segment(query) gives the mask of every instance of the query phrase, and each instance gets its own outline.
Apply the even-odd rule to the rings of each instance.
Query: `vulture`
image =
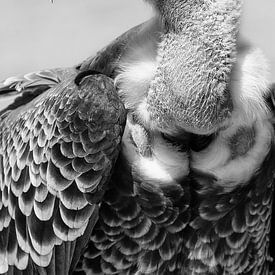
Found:
[[[273,274],[274,232],[272,212],[275,153],[274,141],[275,93],[270,80],[268,63],[260,50],[243,41],[239,33],[242,0],[147,0],[156,12],[152,18],[125,33],[92,57],[71,68],[44,70],[19,77],[11,77],[1,83],[0,95],[18,93],[15,101],[0,112],[0,274],[57,274],[202,275],[262,275]]]

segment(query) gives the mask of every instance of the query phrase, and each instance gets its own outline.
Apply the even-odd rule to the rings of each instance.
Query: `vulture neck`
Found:
[[[238,24],[242,4],[242,0],[168,0],[170,1],[160,0],[155,4],[157,12],[161,17],[166,26],[168,31],[173,31],[177,33],[185,32],[186,33],[193,32],[201,28],[200,33],[210,34],[224,28],[234,30],[235,28],[234,34],[238,28]]]
[[[175,127],[196,133],[210,133],[216,130],[230,115],[232,108],[232,103],[228,89],[232,68],[236,61],[238,34],[242,0],[172,0],[170,1],[159,1],[155,4],[165,27],[162,41],[159,46],[158,55],[158,64],[155,76],[148,94],[148,106],[152,118],[157,121],[161,128],[167,128],[172,123]],[[159,115],[169,113],[169,123],[168,116]]]

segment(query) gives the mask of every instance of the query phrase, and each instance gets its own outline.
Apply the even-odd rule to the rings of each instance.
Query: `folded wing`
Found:
[[[112,79],[102,75],[86,76],[77,86],[74,81],[77,71],[66,71],[66,77],[55,80],[51,77],[33,81],[22,87],[24,91],[16,106],[5,109],[0,116],[0,267],[0,273],[24,271],[31,274],[44,271],[48,274],[68,274],[73,268],[77,261],[97,218],[98,205],[105,189],[118,153],[125,120],[125,112],[124,107],[117,96]],[[36,90],[37,94],[27,100],[26,93],[33,94]]]

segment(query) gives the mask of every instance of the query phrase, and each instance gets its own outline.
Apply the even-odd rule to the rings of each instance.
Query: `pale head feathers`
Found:
[[[173,25],[177,29],[168,31],[163,37],[158,49],[159,62],[156,74],[151,84],[147,100],[152,119],[158,121],[160,127],[165,128],[169,125],[173,125],[197,133],[205,133],[215,131],[220,123],[230,116],[232,108],[232,103],[228,89],[228,85],[232,68],[236,60],[236,49],[240,15],[240,1],[232,0],[226,1],[195,1],[198,9],[191,8],[190,15],[183,17],[178,17]],[[178,14],[189,6],[180,7],[191,1],[176,1],[179,8]]]

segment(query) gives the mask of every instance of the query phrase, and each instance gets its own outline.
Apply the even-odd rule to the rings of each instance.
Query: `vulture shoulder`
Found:
[[[20,79],[9,79],[2,86],[1,90],[22,90],[21,96],[11,105],[1,112],[0,123],[0,274],[35,274],[39,273],[52,274],[66,274],[71,273],[78,260],[98,217],[98,207],[107,185],[115,162],[119,152],[121,138],[125,122],[125,109],[116,92],[112,78],[91,71],[78,74],[76,69],[60,70],[45,71],[28,75]]]
[[[0,95],[18,94],[13,103],[0,111],[0,274],[25,272],[29,274],[45,272],[49,274],[67,274],[73,271],[86,244],[98,217],[98,208],[108,183],[118,155],[126,118],[124,106],[117,94],[113,79],[117,73],[119,60],[133,43],[146,33],[147,29],[152,27],[152,22],[148,21],[127,31],[95,55],[74,67],[39,71],[22,76],[9,78],[0,84]]]

